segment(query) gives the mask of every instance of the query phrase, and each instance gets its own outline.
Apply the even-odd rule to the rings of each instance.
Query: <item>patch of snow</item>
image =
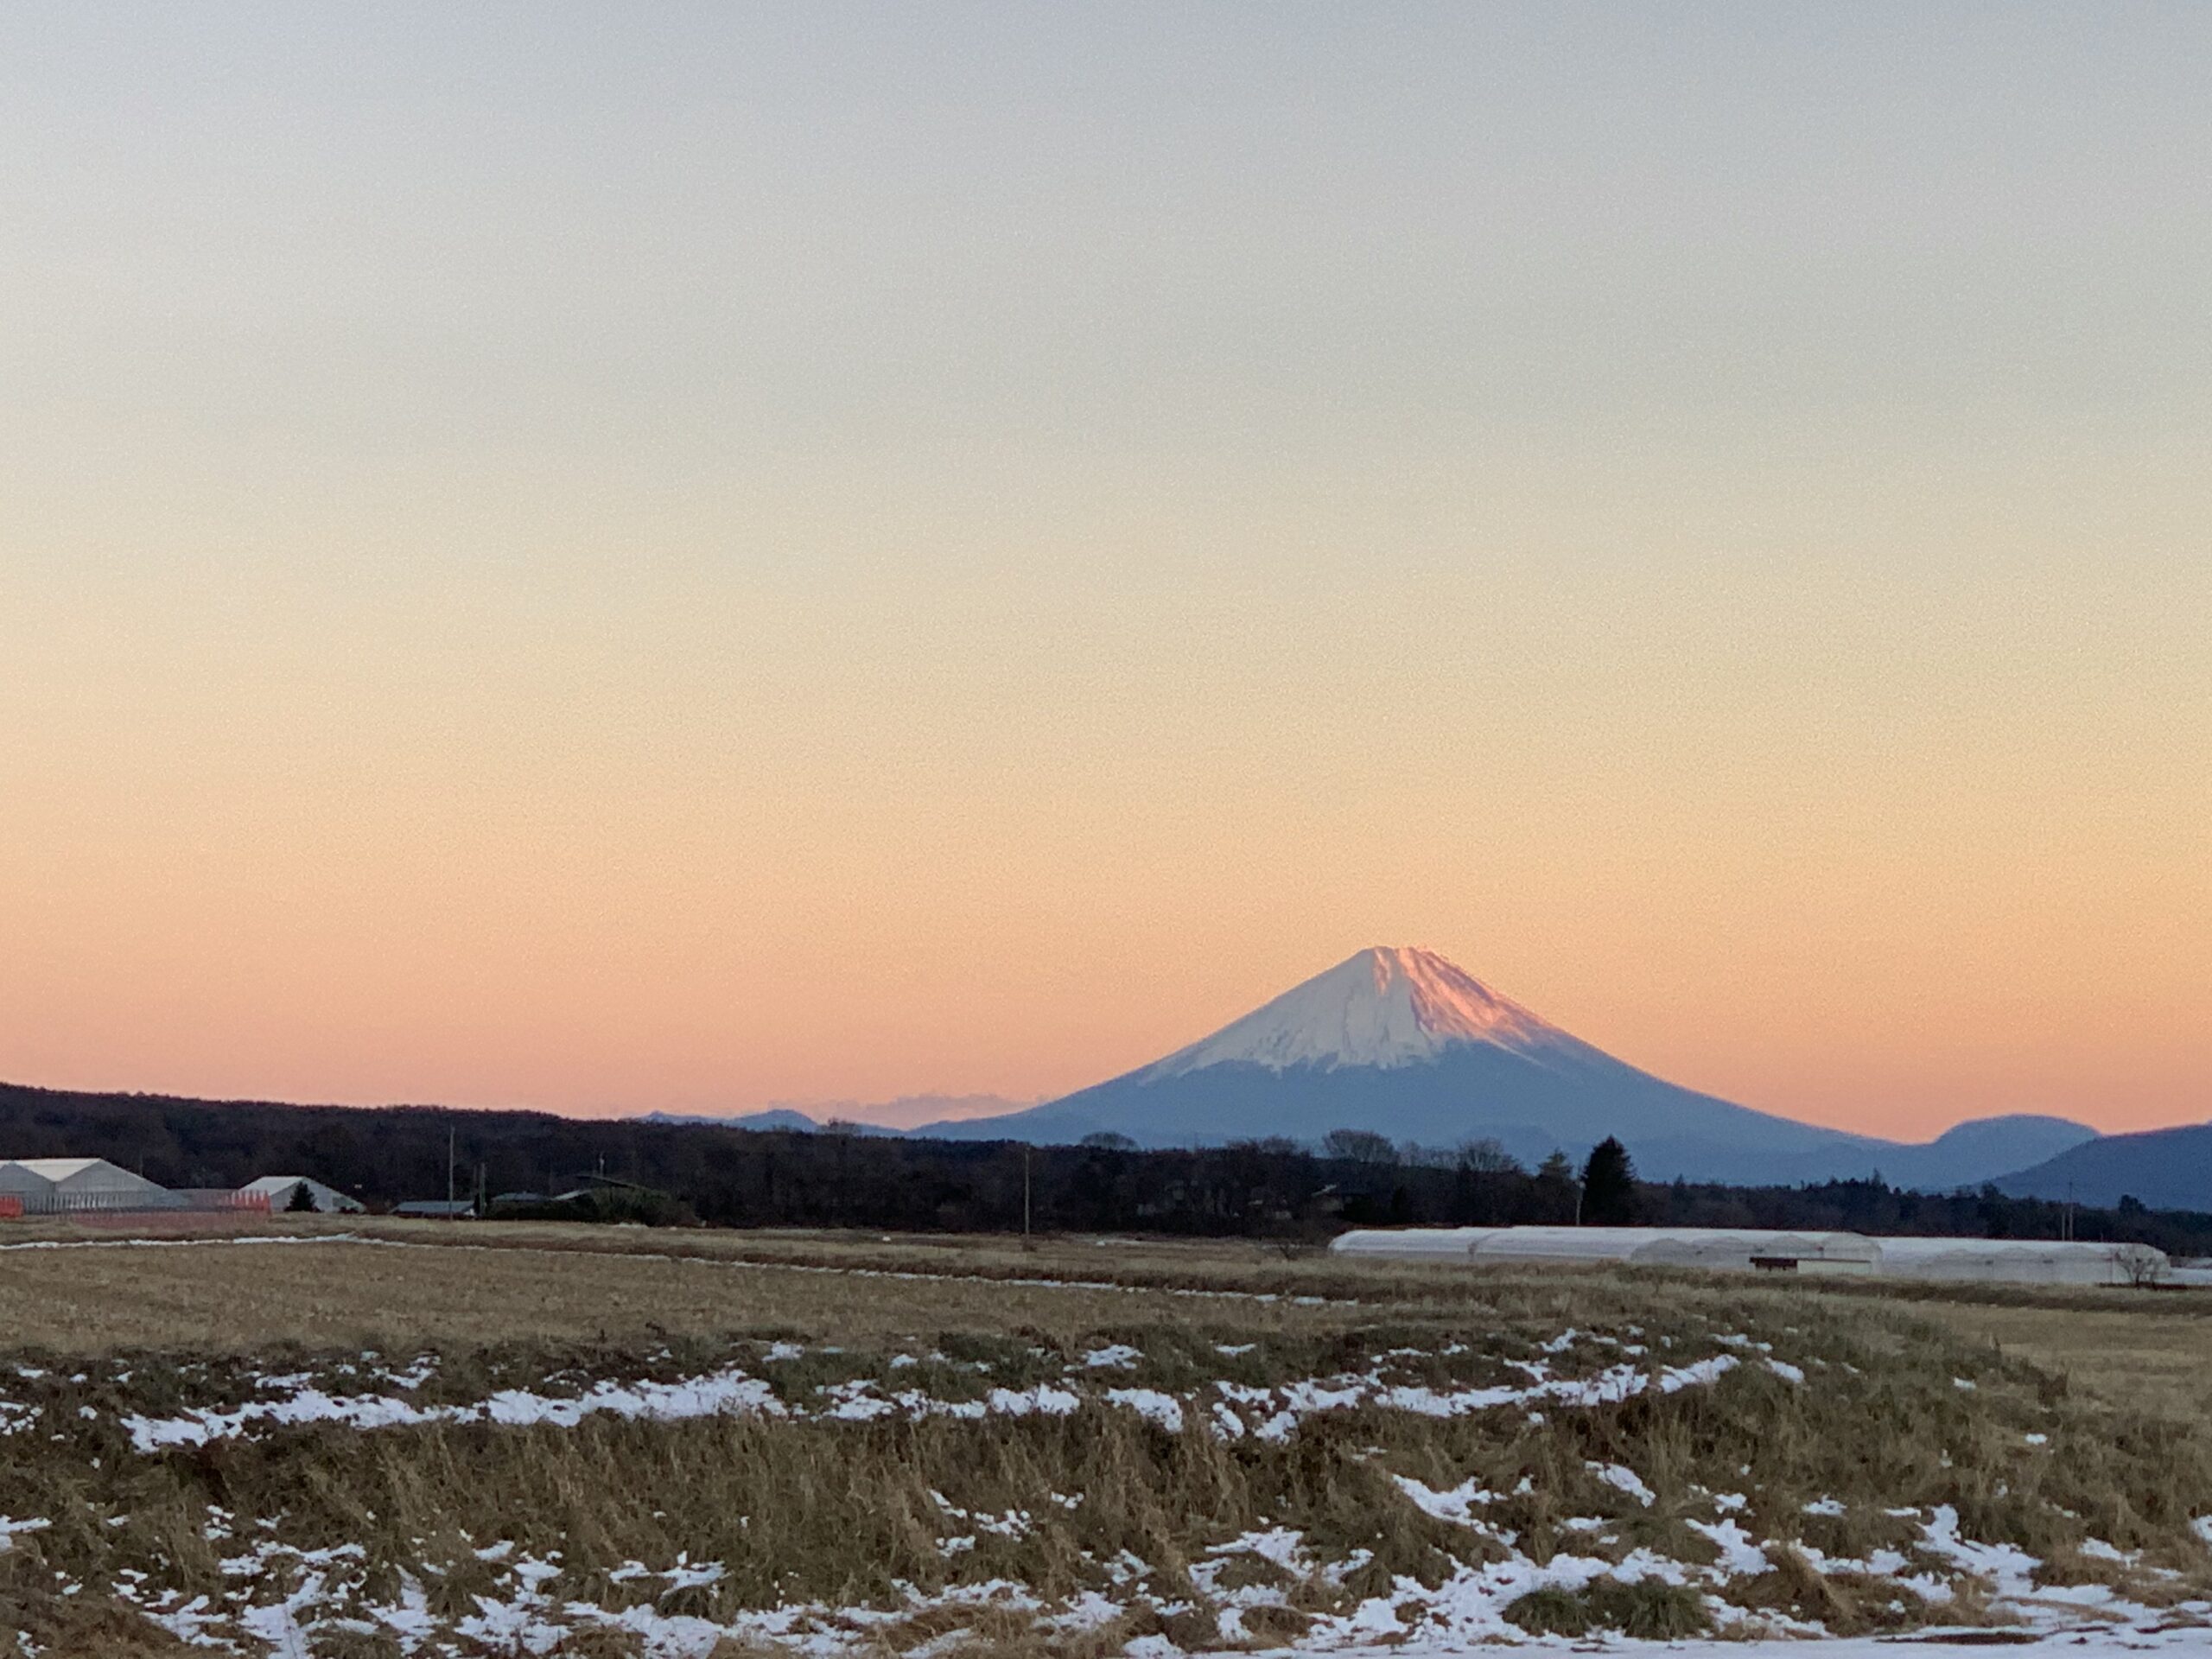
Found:
[[[780,1415],[785,1409],[766,1384],[735,1370],[677,1382],[602,1382],[575,1398],[550,1397],[524,1390],[504,1390],[479,1403],[426,1407],[388,1395],[334,1396],[312,1387],[280,1399],[250,1401],[226,1412],[204,1408],[165,1419],[131,1415],[122,1420],[136,1450],[145,1452],[237,1437],[257,1424],[278,1427],[333,1421],[359,1429],[484,1421],[508,1427],[542,1425],[572,1427],[587,1416],[604,1413],[633,1420],[670,1421],[734,1413]]]
[[[2016,1599],[2032,1597],[2037,1591],[2032,1576],[2041,1562],[2033,1555],[2014,1545],[1981,1543],[1967,1540],[1961,1535],[1959,1517],[1955,1507],[1947,1504],[1936,1507],[1923,1527],[1922,1548],[1985,1580],[1999,1597]]]
[[[1045,1383],[1027,1390],[992,1389],[988,1397],[988,1408],[995,1413],[1020,1417],[1033,1414],[1057,1416],[1071,1415],[1081,1404],[1081,1396],[1067,1389]]]
[[[1132,1410],[1171,1434],[1181,1433],[1185,1420],[1182,1402],[1173,1396],[1155,1390],[1141,1389],[1116,1389],[1109,1390],[1105,1396],[1110,1402]]]
[[[1687,1518],[1685,1524],[1713,1542],[1719,1552],[1719,1568],[1725,1573],[1739,1576],[1755,1576],[1766,1571],[1771,1564],[1755,1540],[1733,1518],[1725,1518],[1714,1523]]]
[[[1458,1524],[1486,1529],[1487,1523],[1478,1519],[1474,1510],[1497,1502],[1496,1496],[1472,1478],[1449,1491],[1438,1491],[1409,1476],[1393,1476],[1394,1483],[1422,1512],[1433,1517]]]
[[[1649,1508],[1656,1502],[1656,1495],[1635,1471],[1624,1465],[1592,1463],[1586,1465],[1600,1480],[1635,1498],[1641,1505]]]

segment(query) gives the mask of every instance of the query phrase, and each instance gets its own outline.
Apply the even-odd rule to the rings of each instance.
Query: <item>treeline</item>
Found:
[[[0,1084],[0,1157],[104,1157],[171,1188],[234,1188],[264,1174],[308,1174],[380,1209],[404,1199],[446,1196],[450,1144],[457,1192],[548,1193],[604,1181],[665,1196],[649,1213],[720,1225],[859,1227],[904,1230],[1012,1231],[1028,1221],[1038,1230],[1132,1231],[1315,1242],[1351,1225],[1560,1224],[1589,1222],[1843,1230],[1875,1233],[2103,1239],[2151,1243],[2179,1255],[2212,1255],[2212,1217],[2142,1210],[2092,1211],[1982,1191],[1936,1196],[1897,1191],[1873,1180],[1771,1188],[1618,1181],[1555,1158],[1529,1171],[1483,1141],[1445,1152],[1400,1147],[1364,1131],[1338,1131],[1314,1152],[1287,1141],[1247,1142],[1211,1149],[1145,1151],[1105,1136],[1080,1146],[1027,1149],[1016,1143],[946,1141],[867,1134],[742,1131],[713,1127],[410,1106],[369,1109],[64,1092]]]

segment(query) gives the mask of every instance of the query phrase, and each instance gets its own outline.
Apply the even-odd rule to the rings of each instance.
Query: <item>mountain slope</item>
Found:
[[[743,1129],[810,1132],[834,1124],[847,1131],[874,1135],[899,1135],[918,1124],[1007,1114],[1023,1109],[1028,1103],[988,1095],[911,1095],[882,1101],[841,1100],[791,1104],[781,1103],[737,1114],[647,1112],[637,1121],[655,1123],[705,1125]]]
[[[1065,1142],[1106,1131],[1154,1146],[1200,1145],[1275,1135],[1311,1141],[1338,1128],[1367,1128],[1397,1141],[1448,1147],[1477,1136],[1493,1138],[1525,1161],[1562,1149],[1576,1155],[1608,1134],[1622,1138],[1646,1178],[1786,1183],[1882,1173],[1895,1182],[1948,1185],[2018,1166],[2015,1141],[2031,1156],[2050,1152],[2052,1120],[2018,1120],[2013,1129],[1971,1125],[1976,1132],[1920,1148],[1797,1122],[1680,1087],[1621,1062],[1552,1025],[1431,951],[1379,947],[1359,953],[1205,1039],[1143,1068],[1023,1113],[926,1126],[918,1132],[956,1138]]]
[[[2024,1168],[2100,1139],[2095,1130],[2070,1120],[2049,1116],[2013,1115],[1961,1122],[1928,1144],[1899,1145],[1895,1154],[1884,1153],[1879,1173],[1893,1185],[1929,1191],[1945,1191],[1991,1180],[1994,1172]]]
[[[2108,1207],[2130,1196],[2152,1208],[2212,1212],[2212,1123],[2108,1136],[2072,1148],[2034,1166],[1996,1179],[1994,1184],[2006,1194]]]

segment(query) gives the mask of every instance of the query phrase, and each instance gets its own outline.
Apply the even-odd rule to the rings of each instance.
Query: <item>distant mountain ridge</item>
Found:
[[[1806,1124],[1677,1086],[1625,1064],[1564,1031],[1433,952],[1408,947],[1364,950],[1207,1037],[1125,1075],[1020,1113],[923,1125],[916,1133],[948,1138],[1068,1142],[1097,1133],[1123,1135],[1144,1146],[1192,1146],[1274,1136],[1313,1142],[1337,1128],[1369,1129],[1395,1141],[1444,1147],[1491,1137],[1526,1162],[1560,1150],[1576,1155],[1608,1135],[1623,1140],[1645,1179],[1783,1184],[1881,1175],[1894,1185],[1938,1190],[2002,1176],[2094,1138],[2094,1130],[2062,1119],[2019,1116],[1962,1123],[1929,1144],[1907,1144]]]
[[[655,1123],[702,1125],[760,1130],[816,1131],[833,1122],[858,1126],[868,1133],[899,1134],[925,1122],[956,1122],[970,1117],[1008,1115],[1034,1103],[993,1095],[951,1095],[917,1094],[880,1102],[849,1100],[798,1104],[777,1103],[763,1108],[733,1114],[650,1112],[639,1116],[639,1121]]]
[[[759,1131],[812,1132],[821,1128],[820,1122],[803,1112],[786,1108],[772,1108],[728,1116],[653,1111],[640,1115],[636,1121],[658,1125],[716,1127]]]
[[[2058,1152],[2046,1160],[1997,1179],[1994,1184],[2007,1195],[2071,1202],[2100,1208],[2115,1206],[2124,1198],[2133,1198],[2152,1209],[2212,1211],[2212,1122],[2107,1136]]]

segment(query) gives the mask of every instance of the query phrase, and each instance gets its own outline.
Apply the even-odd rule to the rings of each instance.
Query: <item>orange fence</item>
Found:
[[[63,1218],[81,1225],[135,1229],[152,1223],[189,1229],[198,1225],[224,1225],[244,1220],[265,1219],[271,1211],[267,1194],[202,1191],[199,1192],[163,1192],[157,1198],[141,1193],[45,1193],[0,1195],[0,1220],[16,1220],[30,1217]]]
[[[225,1195],[236,1202],[197,1204],[156,1210],[125,1211],[112,1209],[82,1210],[67,1212],[67,1218],[78,1226],[109,1230],[165,1235],[221,1231],[267,1220],[271,1211],[266,1195]]]

